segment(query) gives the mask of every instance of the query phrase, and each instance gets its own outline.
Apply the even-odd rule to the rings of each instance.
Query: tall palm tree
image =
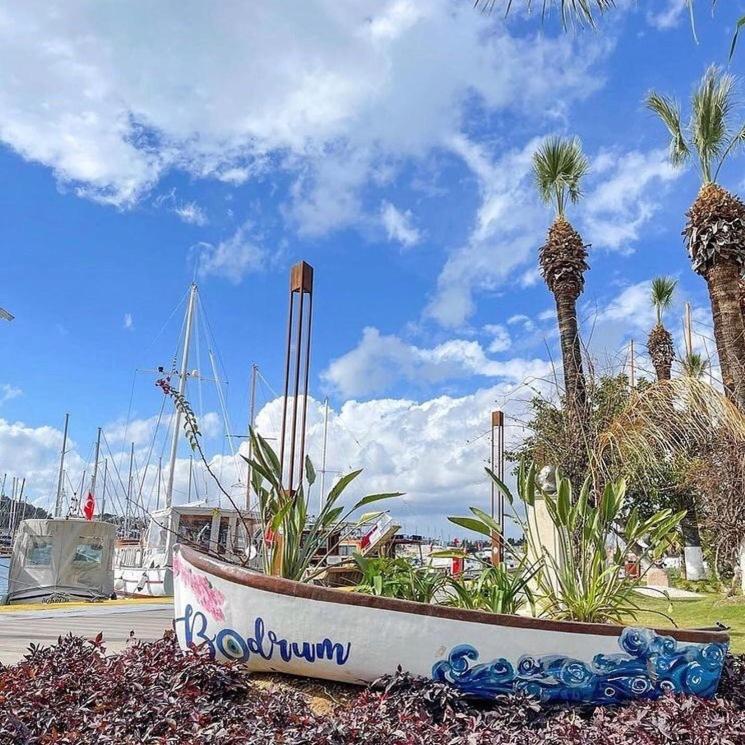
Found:
[[[745,123],[733,128],[735,81],[731,75],[721,73],[716,67],[710,67],[692,95],[690,122],[684,127],[679,106],[673,99],[654,92],[649,93],[646,100],[647,106],[660,117],[670,133],[670,161],[680,167],[695,154],[702,184],[699,192],[687,214],[688,221],[684,230],[685,241],[694,270],[706,279],[711,302],[716,344],[724,380],[733,399],[745,410],[745,320],[739,292],[739,283],[745,261],[745,204],[716,182],[725,161],[745,139]]]
[[[583,371],[581,348],[577,319],[576,302],[584,287],[584,273],[588,268],[586,247],[579,234],[566,219],[565,211],[568,201],[575,203],[581,198],[580,182],[588,169],[588,162],[583,154],[579,140],[554,137],[545,141],[533,155],[533,167],[538,191],[544,202],[554,206],[557,215],[549,229],[546,243],[540,248],[539,259],[542,275],[555,299],[560,336],[566,397],[569,407],[577,412],[584,410],[586,399],[586,384]]]
[[[656,324],[648,335],[647,347],[659,381],[671,380],[672,365],[675,355],[672,336],[662,323],[663,312],[671,305],[677,281],[668,277],[658,277],[653,280],[651,286],[651,300],[656,312]]]

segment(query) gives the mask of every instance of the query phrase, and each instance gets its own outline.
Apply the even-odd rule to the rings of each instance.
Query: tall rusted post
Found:
[[[280,462],[283,478],[287,467],[286,484],[287,491],[292,493],[295,485],[302,483],[303,465],[305,454],[305,440],[310,359],[313,293],[313,267],[302,261],[292,267],[290,275],[290,286],[283,409],[280,439]],[[288,412],[290,437],[289,448],[289,460],[285,461],[287,431],[288,427]],[[302,395],[302,404],[299,423],[298,414],[299,400]],[[292,404],[289,412],[289,401],[291,384],[292,386]],[[299,450],[299,458],[294,457]],[[296,294],[298,298],[297,304],[295,300]]]
[[[504,483],[504,415],[502,411],[496,410],[491,412],[491,453],[490,464],[492,472]],[[492,564],[497,565],[504,561],[504,495],[492,480],[491,485],[491,517],[499,523],[501,530],[500,534],[492,534]]]

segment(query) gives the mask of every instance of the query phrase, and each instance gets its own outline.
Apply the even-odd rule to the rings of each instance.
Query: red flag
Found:
[[[85,501],[83,509],[83,513],[85,517],[89,521],[93,519],[95,508],[95,498],[93,494],[89,492]]]

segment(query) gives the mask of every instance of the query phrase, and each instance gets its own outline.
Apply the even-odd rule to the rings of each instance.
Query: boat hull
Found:
[[[173,595],[173,576],[171,567],[122,567],[115,567],[115,575],[114,590],[119,594],[135,597],[169,597]]]
[[[174,556],[174,599],[176,632],[181,646],[204,645],[216,660],[238,660],[253,670],[279,672],[357,684],[366,684],[397,669],[451,683],[469,695],[486,698],[522,690],[546,702],[571,701],[604,704],[639,698],[654,698],[668,691],[707,697],[716,693],[729,638],[721,632],[637,629],[600,624],[581,624],[484,613],[361,595],[269,577],[213,559],[186,547],[178,547]]]

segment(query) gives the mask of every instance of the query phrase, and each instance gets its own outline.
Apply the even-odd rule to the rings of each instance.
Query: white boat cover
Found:
[[[8,600],[38,600],[56,592],[78,597],[108,597],[112,594],[114,581],[113,566],[113,553],[117,527],[111,523],[72,518],[60,519],[27,519],[20,523],[15,537],[9,573]]]

